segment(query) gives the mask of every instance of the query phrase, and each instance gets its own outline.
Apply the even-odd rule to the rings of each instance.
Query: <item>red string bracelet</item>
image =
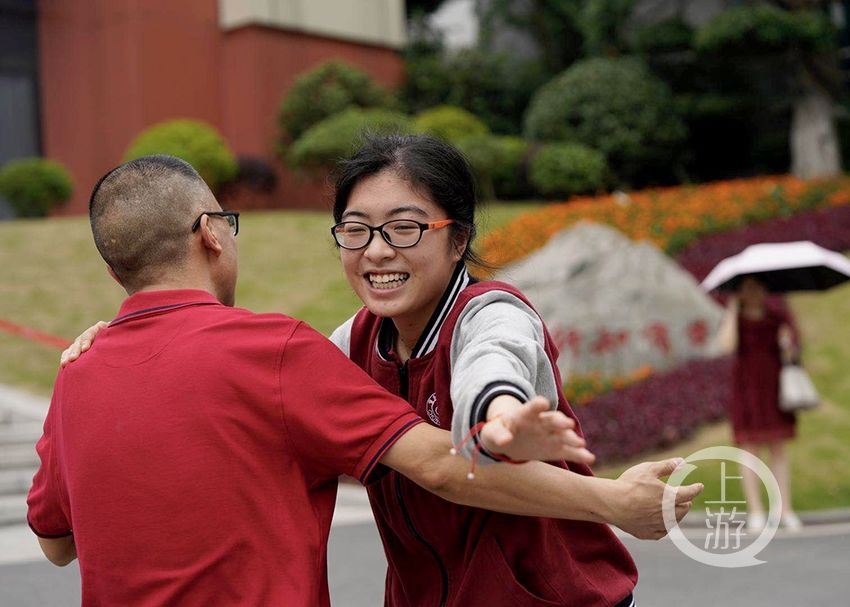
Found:
[[[472,427],[460,444],[451,448],[449,452],[453,455],[457,455],[462,448],[471,440],[478,436],[483,428],[488,422],[479,422]],[[476,441],[472,454],[471,461],[471,469],[466,478],[472,481],[475,477],[475,471],[480,451],[482,450],[481,442]],[[515,460],[503,454],[491,453],[487,452],[492,458],[502,462],[513,464],[522,464],[527,463],[527,460]],[[495,421],[501,414],[494,417],[491,421]]]

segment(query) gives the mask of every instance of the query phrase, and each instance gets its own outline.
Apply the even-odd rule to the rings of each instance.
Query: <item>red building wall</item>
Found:
[[[327,208],[327,193],[323,179],[303,180],[292,174],[273,156],[277,130],[276,116],[280,100],[298,75],[318,63],[337,58],[365,69],[379,82],[390,87],[399,84],[403,76],[402,62],[394,50],[253,25],[224,33],[218,26],[217,0],[146,0],[142,2],[103,0],[43,0],[39,5],[40,88],[44,155],[65,163],[77,182],[73,199],[58,212],[62,214],[87,213],[87,199],[94,182],[105,172],[121,162],[125,150],[138,133],[154,123],[173,118],[191,118],[209,122],[220,130],[235,153],[265,158],[275,166],[279,177],[277,191],[260,203],[267,206]]]

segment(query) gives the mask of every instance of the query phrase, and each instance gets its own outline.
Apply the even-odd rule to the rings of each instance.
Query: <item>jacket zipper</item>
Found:
[[[414,524],[410,514],[407,508],[402,494],[401,479],[401,475],[395,472],[395,489],[396,497],[405,520],[408,529],[415,539],[427,549],[434,559],[439,569],[441,577],[441,594],[439,607],[445,607],[447,601],[448,589],[448,575],[444,564],[437,550],[419,533]],[[408,366],[406,361],[403,365],[399,366],[400,394],[406,400],[408,399],[409,383]]]

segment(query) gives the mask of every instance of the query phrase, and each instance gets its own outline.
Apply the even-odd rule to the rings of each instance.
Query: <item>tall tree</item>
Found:
[[[840,150],[835,122],[836,100],[841,96],[841,77],[837,61],[836,36],[827,12],[829,2],[822,0],[774,0],[729,8],[697,31],[695,44],[698,50],[721,54],[745,65],[772,66],[772,80],[784,84],[785,93],[792,99],[792,112],[790,140],[791,172],[802,178],[835,176],[841,172]]]

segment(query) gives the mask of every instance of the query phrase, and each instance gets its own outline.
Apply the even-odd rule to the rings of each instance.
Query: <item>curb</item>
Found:
[[[850,523],[850,508],[837,508],[833,509],[810,511],[798,511],[796,512],[804,526],[811,526],[835,524]],[[686,515],[679,525],[683,528],[693,529],[696,528],[705,528],[705,517],[692,511]]]

